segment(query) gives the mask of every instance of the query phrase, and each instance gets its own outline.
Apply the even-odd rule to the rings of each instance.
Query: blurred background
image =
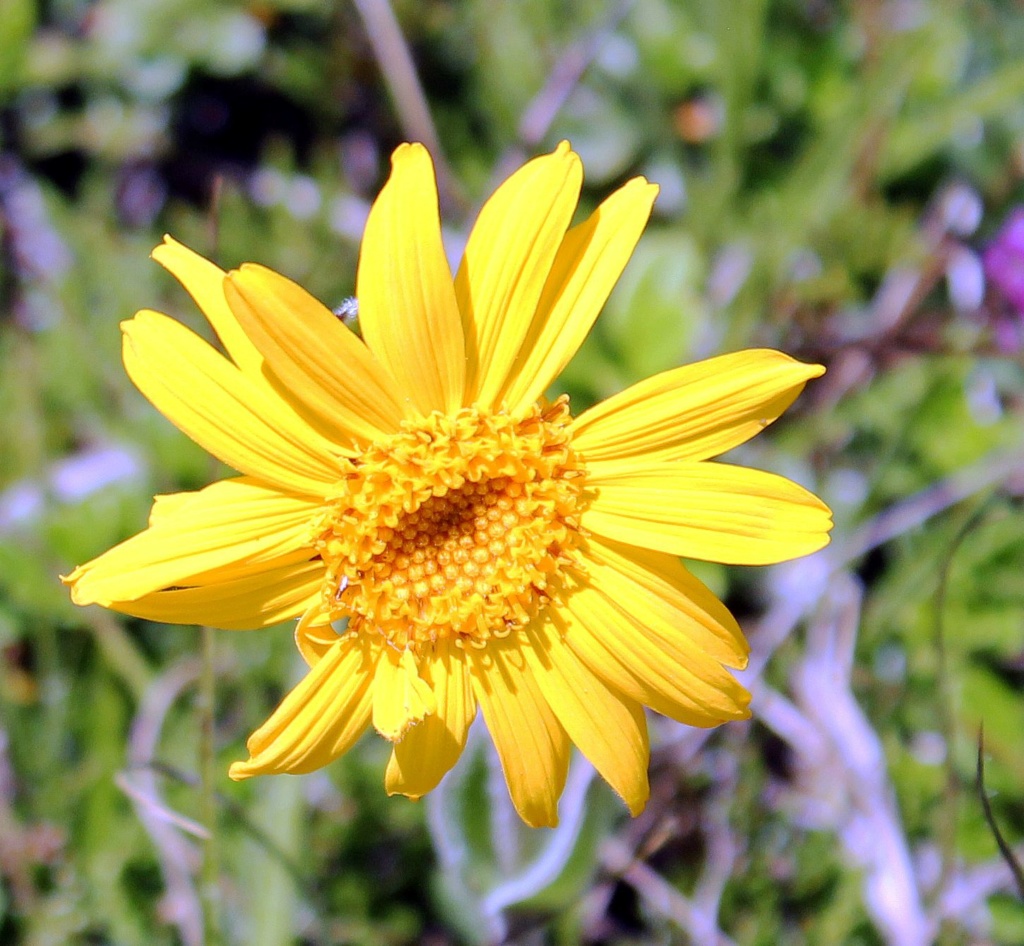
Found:
[[[434,944],[1019,944],[1024,941],[1021,870],[1024,810],[1024,5],[1008,0],[392,0],[0,0],[0,944]],[[482,732],[444,785],[419,805],[383,795],[384,741],[369,738],[341,762],[311,776],[230,783],[226,769],[299,671],[290,629],[215,637],[215,841],[204,840],[199,749],[203,718],[199,632],[73,608],[56,577],[144,526],[153,493],[198,487],[221,472],[135,392],[120,367],[118,322],[142,307],[160,308],[199,329],[202,321],[185,294],[147,255],[165,231],[228,267],[251,259],[285,272],[334,307],[352,292],[361,226],[398,141],[424,139],[437,155],[449,244],[456,255],[476,208],[508,170],[568,137],[586,165],[584,211],[635,173],[662,185],[654,219],[590,339],[563,379],[576,411],[650,373],[718,352],[765,344],[829,367],[785,417],[736,456],[810,485],[836,510],[835,542],[816,557],[769,569],[698,569],[734,610],[752,641],[753,720],[705,733],[652,717],[652,803],[635,821],[584,764],[574,763],[556,831],[531,831],[518,824]]]

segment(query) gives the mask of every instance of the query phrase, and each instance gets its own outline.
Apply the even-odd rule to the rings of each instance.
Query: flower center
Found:
[[[548,600],[547,591],[557,571],[576,561],[575,548],[583,483],[582,467],[570,444],[568,400],[564,397],[547,407],[536,406],[522,418],[467,407],[450,416],[438,413],[370,446],[348,469],[315,525],[315,545],[327,566],[323,604],[333,618],[349,617],[349,633],[379,633],[399,649],[447,638],[478,645],[526,624]]]

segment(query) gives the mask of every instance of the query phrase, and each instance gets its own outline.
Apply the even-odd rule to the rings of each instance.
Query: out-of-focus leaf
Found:
[[[3,26],[0,30],[0,103],[6,102],[9,98],[24,82],[24,66],[29,43],[36,21],[36,5],[30,0],[0,0],[0,22]]]
[[[1010,63],[955,96],[950,97],[925,110],[922,115],[911,115],[897,123],[888,136],[883,153],[881,170],[884,180],[896,177],[937,152],[951,146],[959,134],[973,135],[978,124],[1015,106],[1024,94],[1024,63]]]
[[[696,243],[684,234],[650,232],[638,247],[610,298],[598,324],[598,330],[608,346],[621,355],[625,380],[632,381],[679,364],[700,341],[708,329],[709,308],[699,289],[704,273],[704,263]]]
[[[641,132],[627,108],[593,89],[582,87],[576,91],[567,104],[565,115],[557,124],[555,137],[568,139],[582,159],[588,185],[607,186],[609,182],[623,175],[635,163],[642,141]]]

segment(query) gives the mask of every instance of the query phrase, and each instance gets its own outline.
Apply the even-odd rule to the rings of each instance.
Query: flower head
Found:
[[[565,144],[514,173],[484,206],[453,281],[442,247],[433,169],[425,148],[404,144],[393,155],[391,176],[368,216],[357,277],[361,338],[292,281],[252,264],[228,274],[169,238],[153,255],[182,282],[211,321],[226,357],[171,318],[145,310],[124,324],[124,364],[139,389],[180,429],[241,474],[196,492],[157,497],[147,529],[69,575],[73,599],[156,620],[252,629],[299,616],[295,640],[311,670],[248,742],[250,758],[231,767],[231,777],[315,770],[342,755],[370,725],[394,746],[385,779],[388,792],[420,797],[457,761],[478,708],[491,732],[516,808],[530,825],[553,825],[574,742],[636,814],[648,798],[645,706],[688,724],[705,727],[747,716],[748,695],[726,669],[744,667],[748,647],[730,612],[680,563],[679,556],[736,564],[769,564],[809,553],[827,543],[829,511],[814,495],[780,476],[707,461],[745,441],[775,419],[822,369],[764,349],[727,355],[653,376],[574,418],[565,397],[549,402],[542,396],[586,336],[647,223],[657,188],[639,177],[612,194],[585,222],[570,228],[583,177],[579,159]]]

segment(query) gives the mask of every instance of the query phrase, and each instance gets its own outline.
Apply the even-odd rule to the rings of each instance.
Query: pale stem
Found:
[[[219,851],[217,821],[214,731],[215,692],[215,678],[214,669],[215,653],[214,630],[205,625],[201,629],[201,666],[197,707],[200,729],[199,758],[200,784],[200,820],[209,833],[203,847],[203,857],[200,881],[200,896],[203,914],[204,942],[207,946],[217,946],[221,943],[219,873]]]
[[[442,204],[461,204],[461,197],[441,148],[440,142],[412,56],[393,10],[388,0],[354,0],[354,4],[362,20],[386,85],[393,101],[402,127],[410,139],[424,144],[433,157]]]

